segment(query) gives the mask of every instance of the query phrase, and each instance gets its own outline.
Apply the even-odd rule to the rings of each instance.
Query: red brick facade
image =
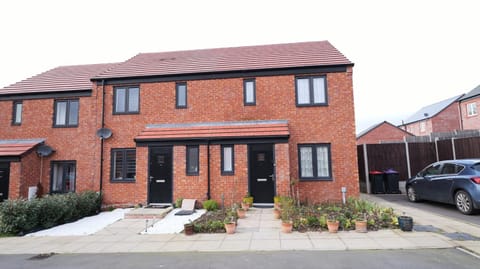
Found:
[[[480,96],[476,96],[476,97],[466,100],[462,100],[460,103],[461,113],[462,120],[463,130],[473,130],[480,129],[480,117],[478,113],[478,109],[480,108]],[[473,113],[470,115],[468,115],[468,110],[467,106],[475,102],[477,110],[477,114]]]
[[[411,133],[417,136],[421,136],[428,135],[433,132],[448,132],[456,130],[461,130],[461,123],[459,106],[458,102],[454,102],[440,112],[434,116],[430,118],[420,121],[415,122],[405,125],[406,131]]]
[[[388,122],[383,122],[357,138],[357,145],[366,144],[377,144],[392,141],[403,141],[405,137],[413,135],[409,133],[400,128],[393,125]]]
[[[10,198],[26,197],[25,187],[39,183],[41,170],[41,183],[45,194],[50,191],[51,161],[76,161],[76,191],[93,190],[102,190],[105,204],[127,205],[148,203],[149,191],[149,145],[138,145],[134,139],[148,124],[168,124],[226,122],[244,122],[264,120],[282,120],[288,122],[289,138],[284,141],[266,140],[262,143],[274,144],[275,195],[291,195],[290,190],[293,183],[302,201],[315,202],[341,199],[341,187],[347,187],[347,196],[357,196],[359,192],[356,153],[352,75],[352,65],[348,64],[342,69],[327,71],[300,73],[263,74],[256,76],[233,75],[223,78],[172,79],[161,82],[142,81],[122,83],[113,81],[104,85],[101,81],[93,82],[91,96],[75,97],[80,100],[79,126],[71,128],[53,128],[54,98],[23,100],[23,123],[19,126],[11,126],[11,113],[2,113],[0,139],[41,138],[56,151],[51,156],[43,158],[43,168],[40,170],[40,158],[33,153],[21,157],[20,162],[10,162]],[[207,198],[210,177],[210,197],[227,205],[240,202],[242,197],[249,191],[249,142],[240,139],[234,143],[234,175],[221,175],[221,146],[217,142],[210,145],[199,143],[199,175],[186,175],[186,142],[162,143],[173,147],[173,185],[172,202],[179,198],[193,198],[203,201]],[[299,144],[327,144],[330,148],[331,178],[324,180],[299,180]],[[296,105],[295,82],[297,76],[326,76],[327,105],[300,107]],[[136,168],[135,179],[129,182],[112,182],[112,149],[128,149],[136,149]],[[139,87],[139,113],[118,115],[113,113],[115,87],[130,85]],[[244,82],[247,78],[256,80],[256,105],[244,106]],[[175,82],[184,82],[187,86],[187,108],[176,108]],[[94,133],[101,127],[109,128],[114,134],[104,141],[102,150],[101,140]],[[0,99],[0,111],[12,111],[12,101]]]

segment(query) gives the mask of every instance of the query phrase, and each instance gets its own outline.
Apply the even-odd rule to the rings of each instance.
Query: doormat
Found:
[[[145,207],[148,208],[153,208],[164,209],[172,206],[170,205],[159,205],[151,204]]]

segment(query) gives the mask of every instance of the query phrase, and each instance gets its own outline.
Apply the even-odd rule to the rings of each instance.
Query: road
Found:
[[[443,204],[439,203],[425,201],[414,203],[409,202],[405,194],[380,194],[375,196],[390,202],[394,202],[399,204],[403,206],[408,206],[413,207],[448,217],[455,219],[464,221],[479,225],[480,225],[480,214],[472,215],[465,215],[459,212],[454,205]]]
[[[230,252],[220,253],[216,252],[200,253],[199,252],[134,254],[73,254],[55,255],[42,259],[32,259],[32,255],[16,255],[0,256],[0,269],[29,268],[35,269],[48,268],[67,268],[71,269],[84,268],[113,268],[117,269],[132,268],[224,268],[242,269],[249,268],[341,268],[395,269],[399,268],[446,269],[454,268],[459,269],[477,269],[480,260],[457,249],[431,249],[429,250],[408,250],[396,251],[388,250],[366,251],[311,251],[267,252]]]

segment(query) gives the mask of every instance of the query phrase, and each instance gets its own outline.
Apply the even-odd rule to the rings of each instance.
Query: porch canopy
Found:
[[[4,160],[13,161],[17,160],[23,155],[30,151],[36,146],[44,142],[46,139],[18,139],[16,140],[0,140],[0,160]]]
[[[238,141],[265,140],[283,140],[285,143],[288,139],[289,135],[288,121],[284,120],[262,120],[258,121],[246,121],[224,122],[184,123],[186,124],[165,124],[147,125],[145,129],[134,139],[139,144],[149,144],[153,142],[181,142],[194,141],[198,142],[203,141],[229,141],[234,142]]]

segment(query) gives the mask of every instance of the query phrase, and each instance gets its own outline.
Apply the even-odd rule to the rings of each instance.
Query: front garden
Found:
[[[312,231],[325,231],[329,229],[329,224],[336,223],[341,231],[357,230],[365,232],[369,230],[390,229],[398,228],[398,220],[392,208],[385,208],[364,200],[353,198],[349,198],[343,203],[328,202],[319,204],[309,205],[299,204],[289,197],[276,197],[275,202],[274,215],[282,220],[282,226],[286,225],[290,224],[292,230],[301,232]],[[217,233],[226,231],[225,224],[235,222],[244,210],[237,203],[231,207],[222,209],[217,206],[212,208],[206,207],[207,213],[193,222],[194,231],[198,233]],[[359,224],[363,224],[365,228],[358,228]],[[243,201],[242,207],[249,203]],[[288,229],[283,231],[283,226],[281,231],[288,232]],[[206,204],[212,204],[211,200]]]

